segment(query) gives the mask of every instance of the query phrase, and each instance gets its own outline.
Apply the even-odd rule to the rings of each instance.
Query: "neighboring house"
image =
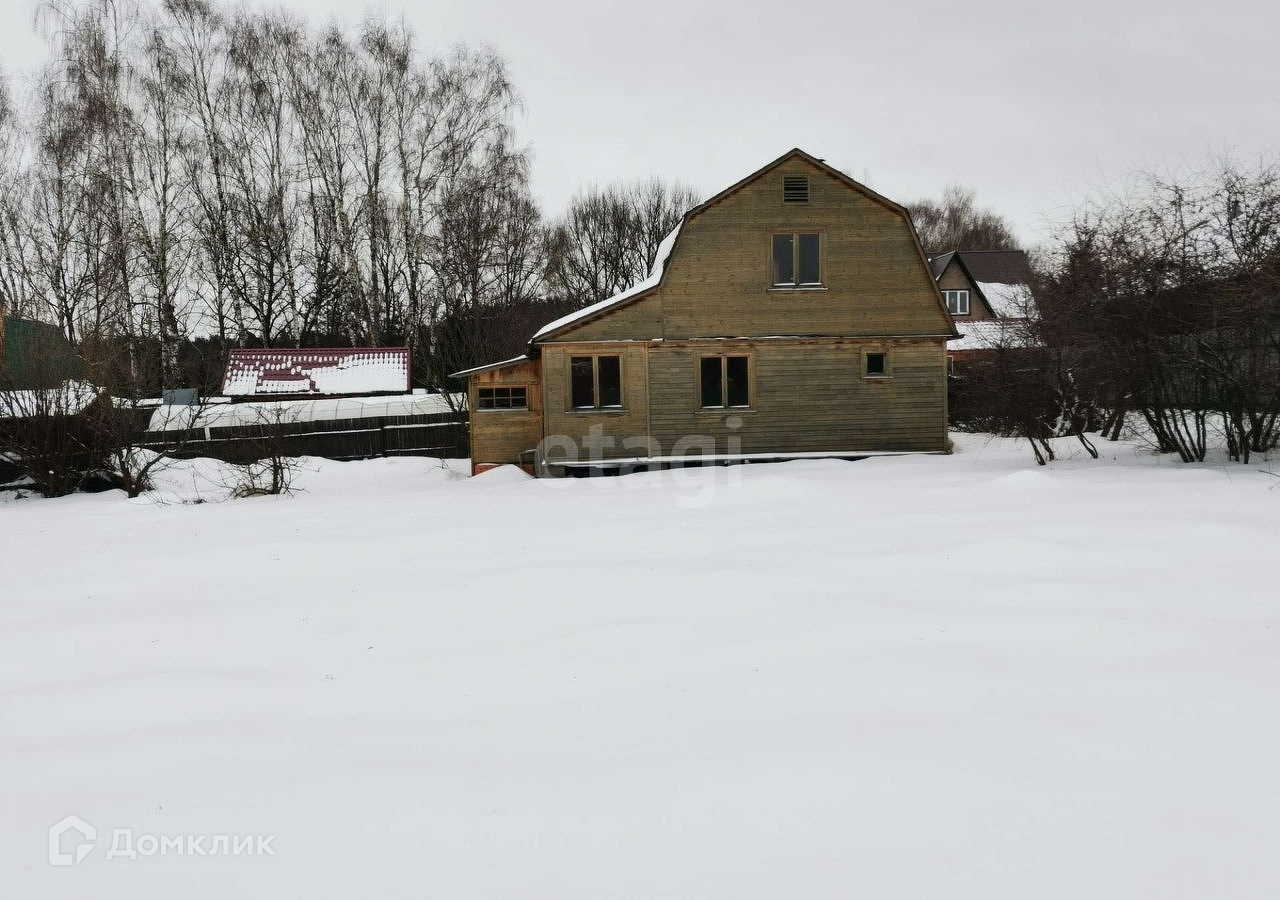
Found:
[[[49,387],[85,377],[85,365],[60,328],[52,324],[7,316],[0,309],[0,389],[16,390]]]
[[[92,445],[92,411],[106,401],[99,389],[84,380],[85,365],[59,327],[51,324],[6,316],[0,307],[0,483],[9,483],[20,477],[25,467],[18,461],[24,457],[45,461],[61,453],[70,453],[76,459],[83,455],[74,448]]]
[[[270,399],[369,396],[383,394],[405,394],[411,390],[410,352],[406,347],[380,348],[277,349],[235,349],[230,351],[221,388],[223,395],[239,399]]]
[[[1000,347],[1025,346],[1027,342],[1027,322],[1035,313],[1030,287],[1032,272],[1026,253],[1020,250],[954,251],[931,256],[930,265],[942,296],[961,336],[947,345],[951,363],[960,363]]]
[[[716,460],[813,456],[853,457],[878,452],[946,452],[946,341],[957,336],[906,210],[809,154],[795,149],[687,212],[659,249],[649,278],[627,291],[548,324],[534,335],[525,356],[457,373],[468,380],[474,472],[513,462],[547,474],[623,465],[664,465],[687,453]]]

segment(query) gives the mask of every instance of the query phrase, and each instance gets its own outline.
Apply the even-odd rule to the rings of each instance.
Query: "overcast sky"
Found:
[[[936,195],[950,182],[970,186],[1030,241],[1081,197],[1120,181],[1135,168],[1196,166],[1227,150],[1246,160],[1280,146],[1280,57],[1272,48],[1280,29],[1280,6],[1268,1],[1080,0],[1044,4],[1031,0],[883,0],[871,3],[716,0],[676,2],[536,2],[532,0],[384,0],[370,5],[329,0],[288,0],[277,4],[319,24],[335,18],[354,24],[367,9],[408,20],[429,52],[460,42],[491,45],[506,59],[525,106],[517,121],[519,140],[532,149],[534,192],[551,215],[583,184],[656,175],[686,181],[708,196],[797,145],[897,200]],[[27,7],[27,15],[8,16],[0,40],[0,64],[12,74],[37,63],[42,53],[30,23],[31,0],[0,0],[5,8]]]

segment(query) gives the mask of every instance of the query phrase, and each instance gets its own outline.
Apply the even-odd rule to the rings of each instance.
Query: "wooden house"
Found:
[[[83,380],[86,376],[85,364],[59,327],[48,323],[6,316],[0,306],[0,388],[5,390],[49,387],[73,380]]]
[[[945,304],[961,334],[960,338],[949,343],[949,362],[952,367],[1002,347],[1022,347],[1027,345],[1027,322],[1034,314],[1034,304],[1030,288],[1032,272],[1026,252],[1019,250],[953,251],[932,256],[930,264]]]
[[[649,278],[627,291],[543,326],[521,357],[457,373],[468,381],[473,471],[514,462],[543,474],[565,474],[593,468],[663,465],[688,460],[784,459],[811,456],[855,457],[882,452],[945,452],[947,448],[946,342],[957,334],[905,209],[798,148],[789,152],[690,210],[660,248]]]

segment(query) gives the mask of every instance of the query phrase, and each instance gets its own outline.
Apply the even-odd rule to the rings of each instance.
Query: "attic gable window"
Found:
[[[809,177],[804,175],[785,175],[783,179],[783,199],[785,203],[807,203],[809,199]]]
[[[946,290],[942,292],[945,301],[947,305],[948,311],[951,315],[968,315],[970,311],[969,290]]]
[[[821,287],[821,236],[817,233],[781,233],[772,236],[772,287],[779,288]]]

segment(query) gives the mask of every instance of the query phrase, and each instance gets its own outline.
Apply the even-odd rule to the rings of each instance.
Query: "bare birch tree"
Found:
[[[1009,223],[995,211],[979,207],[975,192],[970,189],[954,185],[947,187],[938,200],[922,199],[906,204],[925,251],[935,253],[956,250],[992,250],[1019,249],[1020,245]]]
[[[551,290],[573,307],[585,306],[622,291],[645,278],[651,267],[659,244],[697,199],[691,187],[651,179],[632,185],[613,185],[602,188],[590,188],[574,197],[563,217],[553,224],[548,231],[549,277]]]

